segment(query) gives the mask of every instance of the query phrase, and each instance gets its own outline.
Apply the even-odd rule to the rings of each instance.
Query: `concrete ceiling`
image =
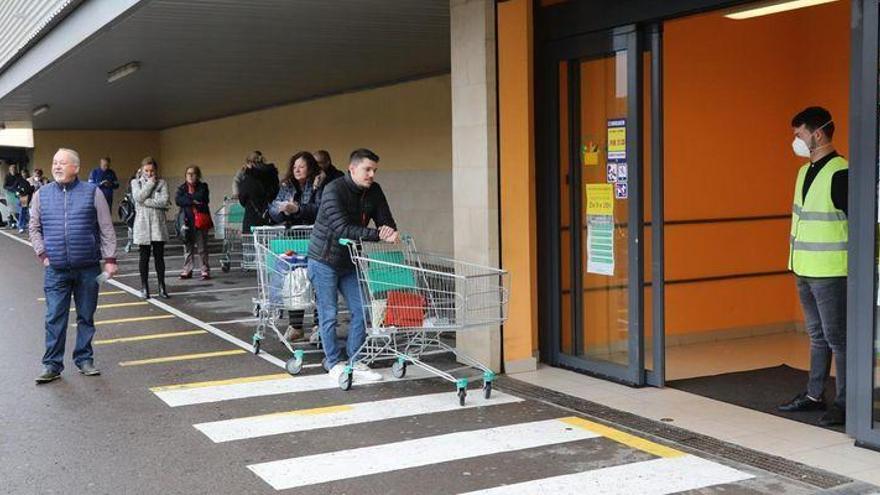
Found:
[[[115,21],[0,100],[0,121],[32,121],[34,129],[159,129],[357,89],[447,72],[450,66],[449,0],[143,0],[123,18]],[[114,83],[107,83],[107,72],[134,60],[141,64],[139,71]],[[33,108],[49,104],[50,111],[32,118]]]

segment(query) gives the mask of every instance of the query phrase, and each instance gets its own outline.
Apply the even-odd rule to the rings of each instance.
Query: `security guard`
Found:
[[[795,154],[811,160],[800,169],[795,187],[790,240],[789,269],[794,272],[805,319],[805,326],[810,338],[810,368],[807,390],[789,402],[779,406],[779,410],[787,412],[819,410],[827,410],[820,420],[822,426],[845,424],[846,388],[846,306],[848,225],[847,218],[848,184],[848,161],[835,152],[832,140],[835,128],[830,111],[820,107],[809,107],[795,116],[791,123],[794,133],[793,150]],[[823,394],[830,368],[832,353],[836,364],[836,397],[830,406],[826,405]]]

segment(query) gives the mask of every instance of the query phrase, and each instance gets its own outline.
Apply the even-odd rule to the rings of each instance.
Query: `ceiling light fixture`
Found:
[[[133,61],[108,72],[107,82],[112,83],[132,74],[140,69],[140,62]]]
[[[781,1],[778,0],[770,2],[766,2],[756,5],[753,4],[746,7],[728,12],[724,17],[735,20],[742,20],[784,12],[804,8],[830,3],[837,0],[789,0]]]
[[[49,105],[44,104],[37,107],[33,109],[32,114],[35,117],[45,113],[49,111],[50,108]]]

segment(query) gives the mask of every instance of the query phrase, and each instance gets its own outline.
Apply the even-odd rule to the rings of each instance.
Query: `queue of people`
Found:
[[[316,296],[316,325],[310,338],[314,341],[320,336],[325,355],[323,369],[338,378],[348,360],[355,363],[356,353],[366,338],[361,295],[354,265],[339,240],[345,238],[390,242],[398,242],[397,227],[381,187],[374,181],[380,157],[368,149],[358,149],[351,153],[347,173],[336,168],[327,150],[296,152],[287,162],[282,179],[275,165],[266,161],[260,151],[249,153],[233,181],[233,195],[244,209],[242,232],[249,232],[252,227],[268,225],[300,226],[313,225],[308,252],[307,272]],[[81,373],[88,376],[101,374],[94,362],[91,345],[101,260],[108,279],[116,273],[116,240],[110,214],[114,190],[120,187],[109,157],[102,158],[99,166],[90,173],[88,182],[79,182],[80,157],[74,149],[60,149],[53,158],[52,172],[55,182],[47,184],[38,168],[26,183],[29,187],[26,195],[15,194],[30,212],[29,231],[37,255],[46,268],[45,290],[47,295],[46,346],[42,372],[35,381],[43,384],[59,378],[63,369],[64,341],[70,309],[69,300],[74,297],[77,319],[77,342],[73,358]],[[130,182],[123,204],[132,203],[135,211],[131,235],[139,253],[140,298],[151,298],[149,262],[153,257],[158,297],[170,298],[165,282],[165,245],[170,239],[167,222],[171,199],[168,183],[161,177],[157,160],[146,156]],[[184,260],[179,279],[192,279],[197,254],[200,259],[201,280],[211,279],[207,240],[212,226],[210,192],[199,167],[191,164],[185,170],[183,183],[175,189],[174,202],[179,209],[177,225],[184,245]],[[352,317],[344,346],[336,340],[338,296],[341,292]],[[292,341],[304,339],[304,311],[292,311],[285,338]],[[382,376],[360,363],[353,370],[359,380],[380,381]],[[18,170],[3,186],[8,192],[19,180]],[[18,226],[26,225],[21,219],[24,214],[19,211]]]
[[[29,207],[32,195],[44,182],[41,169],[35,169],[33,176],[28,177],[26,170],[21,170],[17,164],[10,164],[6,176],[3,181],[3,187],[6,203],[0,216],[0,225],[4,225],[11,229],[17,229],[19,233],[23,233],[27,227],[29,219]]]

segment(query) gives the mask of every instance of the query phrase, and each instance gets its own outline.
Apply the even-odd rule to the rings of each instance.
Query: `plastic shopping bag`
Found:
[[[384,325],[385,316],[387,305],[387,300],[383,299],[375,299],[371,301],[371,316],[372,328],[378,328]]]
[[[285,306],[291,308],[306,308],[311,307],[314,303],[313,295],[310,282],[307,275],[307,270],[301,267],[292,269],[285,275],[282,290]]]

